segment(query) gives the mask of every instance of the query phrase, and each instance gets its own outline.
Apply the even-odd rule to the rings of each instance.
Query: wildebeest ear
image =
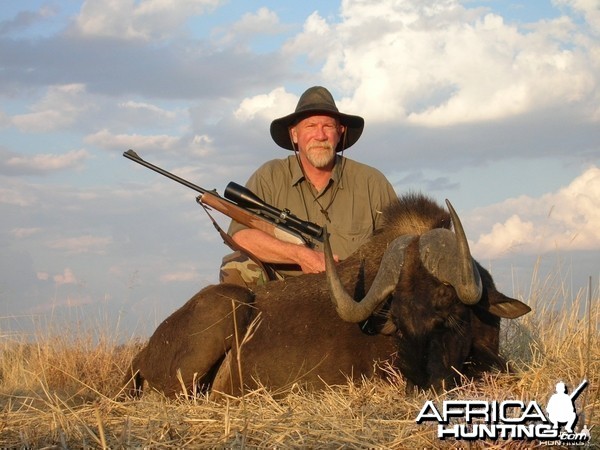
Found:
[[[490,301],[489,307],[487,308],[490,313],[502,318],[514,319],[530,312],[531,308],[519,300],[508,297],[496,291]]]
[[[477,263],[477,267],[481,275],[484,287],[484,292],[483,297],[479,304],[484,309],[490,313],[498,317],[510,319],[517,318],[531,311],[531,308],[520,301],[506,296],[497,290],[491,277],[490,273]]]

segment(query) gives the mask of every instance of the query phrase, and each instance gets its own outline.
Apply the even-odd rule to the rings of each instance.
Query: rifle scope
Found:
[[[252,192],[248,189],[234,182],[230,182],[225,189],[224,193],[224,197],[234,202],[239,205],[254,209],[266,213],[279,222],[297,231],[318,239],[322,237],[323,233],[323,228],[316,224],[311,222],[302,220],[291,213],[289,209],[280,210],[266,203]]]

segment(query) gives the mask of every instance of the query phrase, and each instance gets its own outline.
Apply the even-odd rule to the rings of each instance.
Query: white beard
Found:
[[[320,169],[325,168],[330,165],[333,161],[335,157],[335,152],[332,146],[328,143],[320,143],[318,144],[312,144],[308,146],[306,153],[306,157],[309,162],[315,167]]]

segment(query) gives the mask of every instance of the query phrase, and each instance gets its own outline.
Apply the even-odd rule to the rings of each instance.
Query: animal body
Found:
[[[387,226],[346,260],[335,266],[329,251],[327,273],[309,274],[274,282],[252,289],[225,284],[207,286],[161,323],[146,345],[134,359],[127,377],[127,394],[141,395],[144,380],[153,388],[171,396],[185,390],[210,389],[215,393],[239,395],[248,389],[263,385],[275,392],[297,384],[311,389],[346,383],[349,378],[384,376],[383,363],[396,367],[407,380],[407,387],[439,388],[456,383],[460,373],[470,376],[505,364],[499,354],[499,317],[516,318],[530,311],[528,306],[497,291],[489,273],[472,259],[460,221],[449,204],[450,213],[421,194],[410,194],[400,198],[399,204],[385,212]]]

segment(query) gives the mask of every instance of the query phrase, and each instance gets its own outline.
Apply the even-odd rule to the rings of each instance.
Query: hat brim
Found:
[[[271,123],[270,132],[272,138],[276,144],[285,149],[290,150],[295,150],[290,137],[289,128],[301,120],[307,117],[321,114],[337,118],[346,129],[345,134],[346,136],[340,140],[336,149],[336,153],[350,147],[358,141],[364,129],[364,119],[359,116],[346,114],[324,109],[314,109],[309,111],[296,112],[275,120]]]

